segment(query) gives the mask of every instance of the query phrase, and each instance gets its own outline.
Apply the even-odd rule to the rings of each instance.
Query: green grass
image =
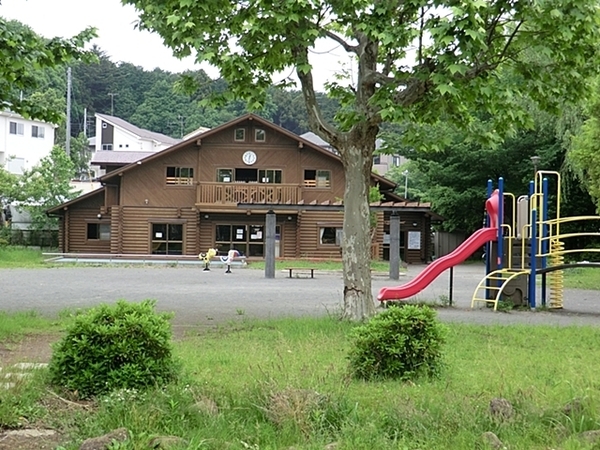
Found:
[[[44,258],[41,250],[23,247],[11,246],[0,246],[0,268],[35,268],[44,267]]]
[[[594,290],[600,290],[600,268],[595,268],[591,267],[589,268],[578,268],[568,269],[564,271],[564,284],[566,288],[572,288]]]
[[[46,425],[70,431],[73,440],[64,447],[68,450],[77,449],[82,439],[124,426],[132,432],[132,440],[118,449],[144,449],[151,437],[157,435],[177,435],[187,440],[189,449],[322,449],[329,443],[338,442],[338,449],[484,449],[480,435],[491,430],[511,449],[590,449],[594,447],[581,441],[576,435],[582,431],[600,428],[600,384],[595,363],[600,359],[600,328],[539,326],[485,326],[450,324],[445,353],[445,366],[440,379],[419,379],[416,383],[354,381],[348,376],[346,356],[350,345],[348,336],[353,325],[330,318],[304,318],[261,321],[246,320],[188,337],[176,344],[176,353],[183,363],[185,373],[177,383],[147,392],[117,392],[98,400],[93,409],[67,408],[49,415],[36,399],[47,397],[48,393],[38,380],[19,388],[19,396],[0,390],[0,428],[19,420],[43,419]],[[504,397],[514,405],[515,416],[507,421],[494,421],[489,414],[489,401],[495,397]],[[569,413],[563,408],[576,398],[579,406]]]
[[[58,330],[58,323],[40,315],[32,311],[26,312],[8,313],[4,311],[0,311],[0,342],[8,340],[15,341],[19,340],[25,334],[37,333]]]

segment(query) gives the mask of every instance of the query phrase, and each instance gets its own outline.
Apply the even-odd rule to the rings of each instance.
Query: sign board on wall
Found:
[[[420,250],[421,248],[421,232],[419,231],[409,231],[408,234],[408,249],[411,250]]]

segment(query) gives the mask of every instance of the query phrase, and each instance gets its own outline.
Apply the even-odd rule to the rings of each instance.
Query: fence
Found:
[[[33,246],[43,248],[57,248],[59,244],[58,234],[58,230],[32,230],[12,229],[8,227],[0,228],[0,242],[4,242],[9,245],[28,246]]]
[[[439,231],[434,233],[434,257],[439,258],[448,254],[455,250],[459,246],[466,240],[466,234],[462,233],[457,233],[439,232]]]

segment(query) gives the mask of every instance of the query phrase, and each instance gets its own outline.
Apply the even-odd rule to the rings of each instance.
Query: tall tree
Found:
[[[56,226],[56,219],[46,216],[46,210],[74,198],[78,195],[69,183],[75,174],[74,164],[61,146],[54,146],[49,155],[41,160],[37,165],[27,171],[19,178],[17,199],[20,205],[30,213],[32,221],[33,228],[38,230],[51,229]]]
[[[339,150],[346,176],[343,253],[344,273],[343,317],[360,320],[374,314],[369,265],[369,193],[372,158],[380,125],[385,121],[399,122],[448,119],[469,123],[471,105],[480,105],[492,113],[498,131],[508,130],[512,124],[526,120],[526,113],[513,104],[513,99],[531,95],[544,106],[555,107],[554,97],[581,93],[587,73],[597,68],[597,42],[600,31],[597,4],[588,0],[463,0],[416,0],[406,1],[354,0],[273,0],[197,2],[190,0],[122,0],[135,6],[140,13],[140,27],[157,32],[178,57],[195,54],[198,61],[206,61],[217,67],[228,84],[227,95],[248,99],[250,109],[260,109],[274,74],[295,67],[307,108],[311,129]],[[352,57],[357,65],[356,83],[333,81],[328,86],[329,94],[341,101],[335,124],[326,120],[317,101],[309,52],[320,38],[331,40]],[[494,74],[503,65],[514,71],[513,83],[499,85]]]
[[[84,45],[96,35],[94,28],[89,28],[69,39],[54,38],[48,39],[40,37],[28,27],[16,21],[8,21],[0,16],[0,108],[10,110],[24,116],[55,123],[60,121],[62,111],[57,111],[47,104],[38,102],[27,95],[37,90],[39,80],[35,75],[35,71],[47,68],[51,68],[75,59],[92,60],[93,54],[83,49]]]

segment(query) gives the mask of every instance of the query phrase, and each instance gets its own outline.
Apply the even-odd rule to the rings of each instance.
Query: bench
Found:
[[[310,278],[314,278],[314,268],[298,267],[288,267],[283,270],[285,271],[289,271],[289,278],[293,278],[293,272],[296,271],[296,273],[300,272],[304,272],[308,273],[310,270]]]

